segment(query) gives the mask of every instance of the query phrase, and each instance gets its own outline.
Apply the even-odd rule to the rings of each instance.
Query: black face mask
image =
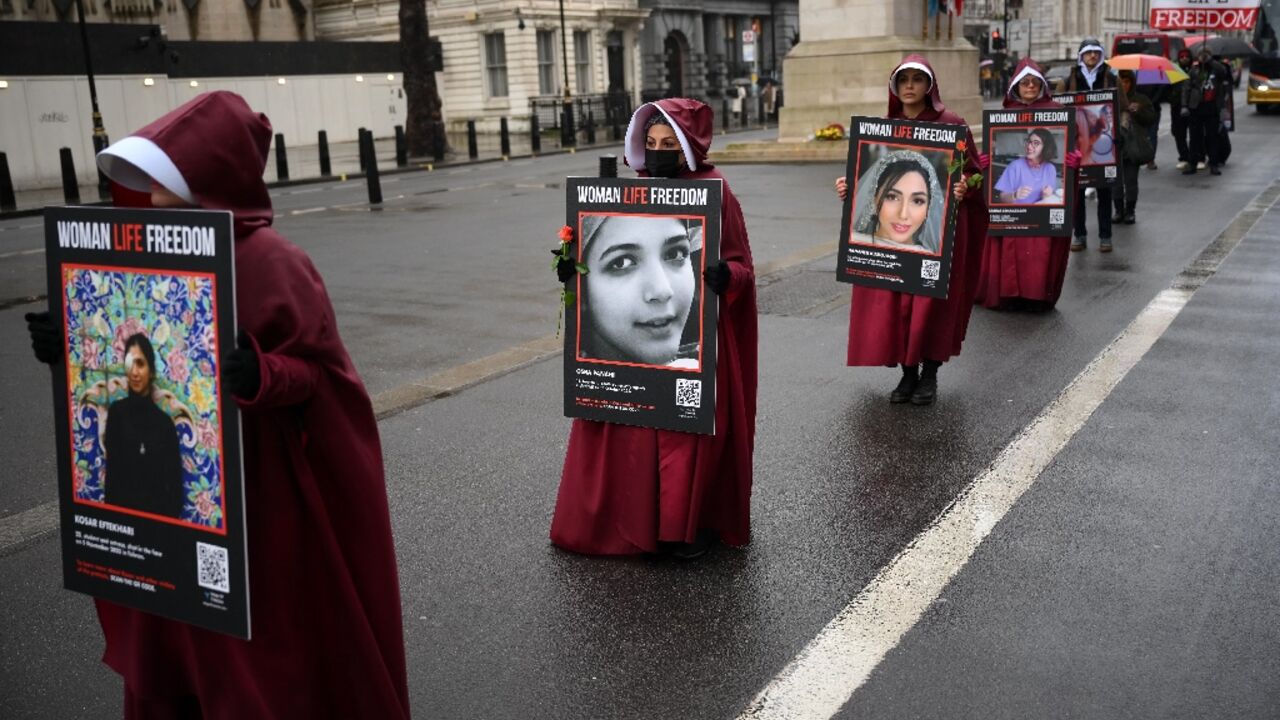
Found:
[[[645,166],[651,176],[665,178],[675,178],[680,170],[681,152],[676,150],[645,149]]]

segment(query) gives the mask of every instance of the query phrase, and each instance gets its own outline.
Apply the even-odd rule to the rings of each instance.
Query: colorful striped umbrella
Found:
[[[1131,70],[1137,74],[1136,83],[1141,84],[1174,84],[1188,79],[1188,75],[1168,59],[1160,56],[1144,54],[1128,54],[1114,56],[1106,61],[1108,65],[1117,70]]]

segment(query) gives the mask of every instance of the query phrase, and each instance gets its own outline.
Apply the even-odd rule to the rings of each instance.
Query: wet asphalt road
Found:
[[[581,558],[551,549],[546,538],[569,423],[560,416],[560,359],[549,359],[388,418],[381,425],[400,566],[414,716],[428,718],[734,718],[773,676],[971,481],[1250,201],[1280,176],[1280,118],[1240,114],[1235,156],[1222,178],[1174,176],[1171,142],[1162,141],[1159,173],[1143,172],[1138,226],[1116,229],[1116,252],[1075,254],[1058,310],[1038,316],[976,310],[963,356],[941,368],[939,404],[927,409],[885,403],[897,372],[843,367],[848,289],[833,282],[834,254],[760,278],[761,368],[752,544],[689,564]],[[1275,316],[1280,278],[1280,210],[1271,211],[987,540],[970,563],[841,713],[841,717],[1274,717],[1280,688],[1275,665],[1277,560],[1276,472],[1269,464],[1276,444]],[[276,197],[280,229],[310,253],[328,282],[345,340],[372,393],[554,332],[556,295],[545,257],[562,219],[563,175],[591,173],[595,160],[585,154],[408,176],[384,187],[388,208],[374,213],[358,205],[363,186],[301,188]],[[56,539],[47,534],[0,556],[0,701],[5,717],[115,716],[120,699],[119,679],[97,662],[102,645],[88,599],[60,590]],[[758,265],[834,240],[839,208],[829,188],[836,166],[729,166],[724,172],[744,207]],[[48,382],[22,342],[0,347],[8,381],[0,391],[0,435],[8,472],[0,486],[0,522],[54,499]],[[43,242],[29,220],[0,222],[0,284],[4,298],[43,291],[42,255],[15,255]],[[0,311],[0,333],[20,338],[22,306]]]

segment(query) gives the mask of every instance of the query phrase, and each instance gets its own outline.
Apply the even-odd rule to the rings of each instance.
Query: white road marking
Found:
[[[316,207],[312,208],[294,210],[290,211],[290,215],[300,215],[314,213],[323,211],[327,209],[326,207]]]
[[[1159,293],[1138,315],[995,459],[932,523],[907,545],[752,701],[737,720],[824,720],[835,716],[968,561],[978,546],[1127,374],[1163,334],[1195,292],[1276,199],[1277,183],[1254,199],[1237,217],[1253,211],[1258,217],[1226,242],[1228,246],[1193,284],[1180,275],[1174,286]],[[1270,192],[1271,202],[1259,201]]]
[[[23,251],[16,251],[0,254],[0,259],[12,257],[29,255],[42,253],[46,252],[44,248],[37,248]]]
[[[300,189],[291,191],[288,195],[299,195],[312,193],[324,191],[327,188],[319,187],[310,187],[308,188]]]

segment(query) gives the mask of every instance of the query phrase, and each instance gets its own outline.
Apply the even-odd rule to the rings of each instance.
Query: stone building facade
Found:
[[[289,41],[315,39],[311,0],[83,0],[86,22],[158,25],[170,40],[234,41]],[[0,21],[76,22],[78,18],[75,0],[0,0]]]
[[[1039,62],[1073,58],[1082,39],[1089,36],[1097,37],[1109,51],[1115,34],[1146,31],[1150,0],[971,0],[964,5],[965,36],[978,47],[989,50],[990,30],[999,29],[1008,45],[1007,51],[1023,58],[1029,51]],[[1003,18],[1007,9],[1010,15],[1007,31]]]

